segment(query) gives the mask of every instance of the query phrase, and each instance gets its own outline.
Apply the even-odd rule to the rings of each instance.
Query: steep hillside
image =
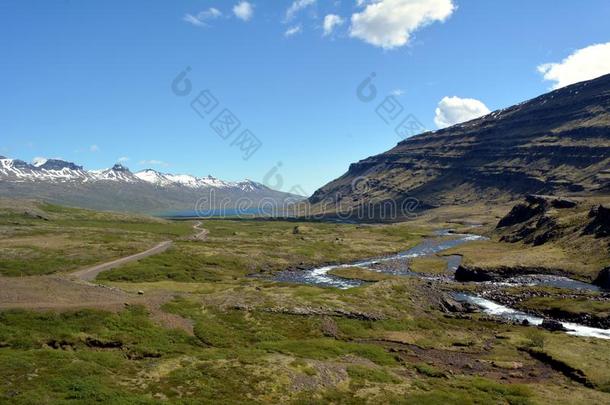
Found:
[[[405,140],[387,152],[367,158],[351,165],[347,173],[316,191],[308,200],[316,207],[339,205],[343,207],[355,207],[387,201],[401,202],[409,198],[418,199],[421,207],[466,203],[484,200],[508,201],[529,194],[597,194],[610,192],[610,74],[593,80],[572,85],[474,120],[434,132],[428,132]]]

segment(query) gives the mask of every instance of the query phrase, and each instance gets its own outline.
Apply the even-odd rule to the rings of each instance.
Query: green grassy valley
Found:
[[[19,261],[4,262],[0,286],[0,377],[0,399],[12,403],[153,403],[161,400],[176,403],[427,403],[602,403],[610,399],[610,373],[606,372],[610,340],[574,336],[492,318],[482,312],[452,312],[445,310],[451,285],[354,267],[334,270],[330,274],[346,279],[367,281],[359,287],[342,289],[275,281],[273,276],[289,268],[296,272],[328,263],[348,263],[408,250],[433,233],[431,222],[447,215],[462,220],[456,211],[437,212],[413,222],[389,225],[364,225],[253,220],[203,220],[200,225],[209,231],[204,240],[194,239],[193,221],[171,221],[58,207],[34,202],[22,202],[17,206],[5,200],[3,207],[0,244],[6,253],[16,246],[28,254]],[[551,291],[547,298],[531,297],[518,304],[522,310],[543,311],[548,308],[607,317],[607,301],[590,302],[587,298],[600,293],[568,298],[565,291]],[[70,274],[78,268],[148,248],[163,239],[174,243],[167,251],[102,272],[93,284],[84,284]],[[503,250],[508,254],[518,247],[493,240],[469,243],[453,249],[476,264],[472,251]],[[414,273],[444,274],[442,256],[411,260]],[[59,238],[70,241],[59,256],[53,243]],[[492,215],[479,231],[487,234],[495,219]],[[75,259],[58,263],[47,258],[66,255]],[[479,289],[478,284],[463,284],[466,291]],[[128,250],[120,247],[126,239],[133,243]],[[81,300],[78,290],[87,294],[90,300]]]

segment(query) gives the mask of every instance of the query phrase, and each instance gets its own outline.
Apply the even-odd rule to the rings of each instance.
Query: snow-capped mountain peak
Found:
[[[198,189],[201,188],[238,189],[244,191],[254,191],[259,190],[261,185],[257,187],[253,187],[249,181],[243,182],[230,182],[221,180],[209,175],[201,178],[186,174],[176,174],[164,173],[151,169],[145,169],[134,174],[141,180],[159,186],[179,186]]]
[[[95,173],[96,180],[109,181],[116,181],[130,183],[137,182],[141,180],[136,176],[126,167],[121,164],[117,163],[112,168],[100,171],[89,173]]]
[[[44,163],[38,162],[39,164],[38,166],[34,165],[36,167],[45,170],[60,171],[66,169],[74,171],[83,171],[83,167],[77,165],[73,163],[58,159],[47,159]]]
[[[123,172],[130,172],[130,170],[126,167],[123,165],[119,163],[116,163],[110,170],[114,171]]]
[[[149,184],[162,188],[183,187],[194,190],[205,189],[221,189],[229,191],[252,192],[268,192],[268,188],[261,184],[250,180],[235,182],[224,181],[210,175],[203,177],[198,177],[186,174],[176,174],[164,173],[151,169],[147,169],[133,173],[126,167],[119,163],[108,169],[96,170],[89,171],[74,163],[58,159],[35,158],[31,164],[21,160],[0,157],[0,180],[5,180],[19,182],[36,182],[40,181],[60,183],[73,182],[87,183],[104,182],[136,183]]]
[[[169,178],[167,178],[165,174],[152,169],[146,169],[135,173],[134,175],[142,181],[153,184],[157,186],[167,186],[173,183]]]
[[[37,157],[32,160],[32,165],[36,167],[39,167],[47,162],[48,159],[47,158]]]
[[[79,180],[86,181],[89,174],[83,168],[72,163],[57,159],[49,159],[37,166],[28,163],[22,160],[5,158],[0,160],[0,178],[13,180],[19,182],[49,180],[47,181],[61,182]]]
[[[288,199],[294,201],[294,195],[270,189],[262,184],[249,180],[237,182],[223,181],[212,176],[198,177],[190,175],[162,173],[152,169],[148,169],[133,173],[126,167],[118,164],[108,169],[96,170],[86,170],[81,166],[58,159],[50,159],[38,162],[38,166],[21,160],[0,157],[0,191],[21,198],[38,198],[57,203],[96,209],[124,210],[150,213],[162,210],[189,210],[203,208],[230,208],[239,201],[248,201],[252,204],[271,201],[282,204]]]
[[[260,191],[266,189],[267,189],[267,187],[260,183],[247,179],[244,181],[242,181],[235,184],[243,191]]]

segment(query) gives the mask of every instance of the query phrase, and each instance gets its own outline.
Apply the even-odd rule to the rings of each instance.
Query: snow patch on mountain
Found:
[[[47,162],[48,159],[43,157],[35,157],[32,161],[33,166],[38,167],[42,166],[43,165]]]
[[[151,169],[147,169],[133,174],[142,181],[153,184],[159,186],[169,186],[173,182],[163,174]]]
[[[237,189],[243,191],[248,191],[252,192],[265,190],[267,188],[264,185],[248,180],[240,182],[230,182],[219,179],[209,175],[201,178],[185,174],[176,174],[162,173],[152,169],[147,169],[134,174],[141,180],[159,186],[182,186],[192,188],[206,188],[229,189]]]
[[[185,174],[178,174],[162,173],[152,169],[148,169],[133,173],[126,167],[120,164],[115,164],[112,168],[99,170],[86,170],[81,166],[59,159],[35,158],[31,164],[21,160],[0,157],[0,180],[18,182],[55,182],[59,183],[74,182],[84,183],[102,181],[109,181],[125,183],[146,183],[161,187],[187,187],[193,189],[208,189],[212,188],[230,190],[237,190],[245,192],[264,192],[269,190],[265,185],[249,180],[238,182],[230,182],[221,180],[209,175],[201,178]]]

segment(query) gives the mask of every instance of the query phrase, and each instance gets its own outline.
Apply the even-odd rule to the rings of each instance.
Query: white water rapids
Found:
[[[302,271],[286,271],[279,274],[275,279],[281,281],[347,289],[360,286],[367,283],[360,280],[348,279],[328,274],[331,270],[340,268],[359,267],[367,270],[406,276],[413,276],[434,279],[434,277],[417,274],[406,269],[377,269],[370,266],[394,260],[429,256],[471,241],[487,239],[479,235],[469,234],[454,234],[447,230],[443,230],[436,233],[434,238],[426,238],[418,245],[404,252],[389,256],[347,264],[329,265]],[[540,325],[544,319],[502,305],[493,301],[473,295],[456,293],[455,296],[459,301],[468,302],[478,307],[487,314],[519,322],[526,320],[533,325]],[[595,286],[563,277],[539,275],[535,277],[516,277],[500,284],[515,285],[548,285],[571,289],[584,289],[598,290]],[[567,334],[584,337],[590,337],[604,339],[610,339],[610,329],[595,328],[568,322],[560,322],[567,330]],[[448,258],[448,270],[455,270],[458,264]],[[438,238],[449,236],[456,237],[449,240]]]

